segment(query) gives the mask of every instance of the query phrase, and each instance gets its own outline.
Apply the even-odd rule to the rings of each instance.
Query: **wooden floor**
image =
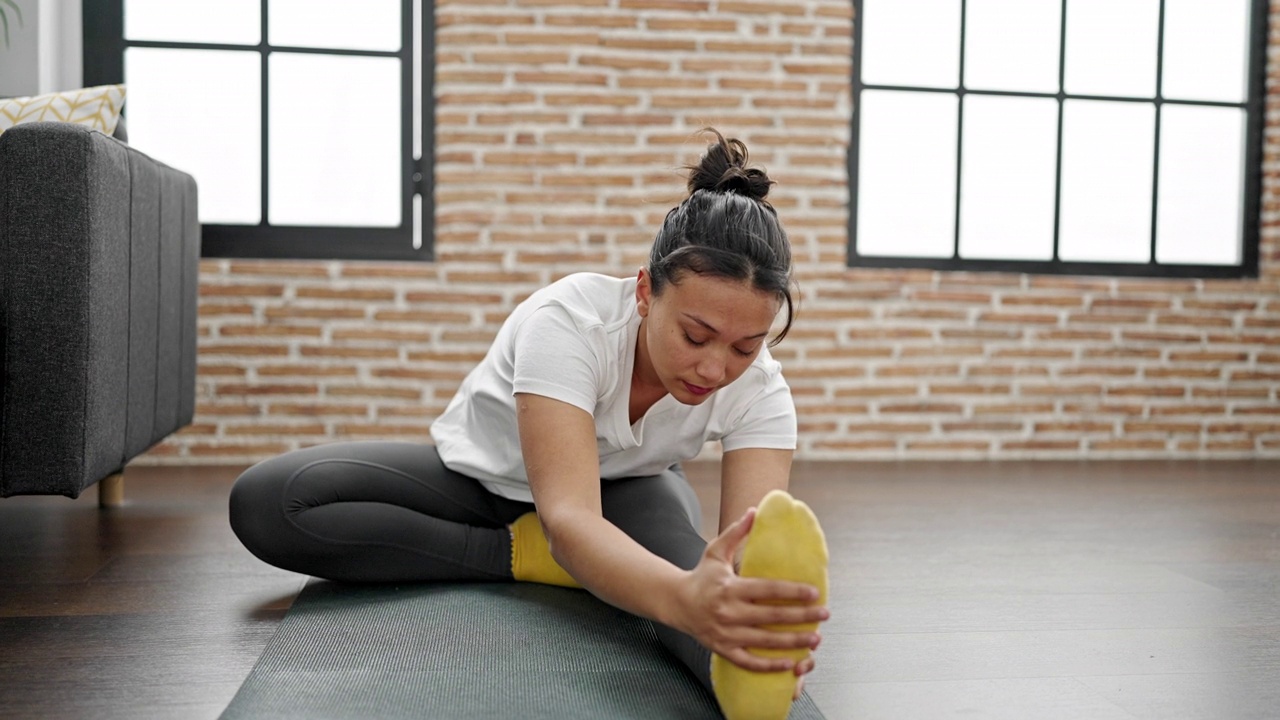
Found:
[[[1280,718],[1280,462],[1053,463],[798,463],[792,491],[813,506],[825,528],[832,555],[832,611],[809,688],[830,720],[970,718],[1206,718]],[[0,501],[0,718],[216,718],[235,692],[306,578],[265,566],[242,549],[226,525],[226,496],[239,468],[135,468],[126,473],[127,506],[100,512],[92,490],[80,499],[19,497]],[[710,529],[716,511],[713,465],[689,468]]]

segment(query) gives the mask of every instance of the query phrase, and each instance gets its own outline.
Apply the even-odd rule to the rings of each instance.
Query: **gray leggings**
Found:
[[[250,467],[236,482],[230,496],[230,521],[235,534],[254,555],[268,563],[288,570],[342,582],[483,581],[512,581],[510,536],[506,526],[535,506],[492,494],[476,480],[445,468],[432,444],[372,441],[335,443],[290,452]],[[707,544],[695,529],[700,522],[698,501],[678,465],[659,475],[601,482],[603,516],[648,550],[685,570],[697,565]],[[690,636],[654,622],[657,637],[710,691],[709,652]]]

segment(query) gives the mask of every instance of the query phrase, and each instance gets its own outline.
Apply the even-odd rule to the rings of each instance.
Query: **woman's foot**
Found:
[[[824,536],[816,518],[808,506],[782,491],[772,491],[761,501],[742,554],[740,576],[786,580],[810,584],[818,589],[817,605],[826,605],[828,555]],[[797,665],[791,669],[777,672],[755,672],[744,669],[716,654],[712,654],[711,675],[715,695],[727,720],[783,720],[788,716],[793,699],[798,698],[803,687],[802,675],[814,666],[808,647],[789,650],[758,650],[759,655],[791,658]],[[771,629],[816,633],[818,622],[800,625],[771,627]]]
[[[515,580],[520,581],[541,583],[573,588],[581,588],[580,584],[554,560],[550,552],[549,543],[536,513],[528,512],[520,517],[508,527],[511,535],[512,559],[512,573]]]

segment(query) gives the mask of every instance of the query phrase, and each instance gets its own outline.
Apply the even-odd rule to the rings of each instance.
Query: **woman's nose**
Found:
[[[703,357],[697,368],[698,373],[700,378],[705,381],[708,387],[713,387],[719,384],[724,379],[726,362],[721,352],[716,351],[712,351]]]

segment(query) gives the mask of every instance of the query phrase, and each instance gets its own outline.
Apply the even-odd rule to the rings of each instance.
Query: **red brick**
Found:
[[[277,284],[252,284],[246,283],[224,284],[214,284],[202,282],[199,286],[199,297],[258,297],[277,298],[283,295],[285,286]]]
[[[906,449],[910,451],[959,453],[970,452],[986,452],[990,451],[992,443],[988,441],[970,440],[907,440],[905,444]]]
[[[230,338],[243,337],[321,337],[323,331],[322,327],[312,326],[278,325],[250,325],[246,326],[230,325],[224,325],[218,328],[218,336]]]
[[[868,439],[864,440],[823,440],[815,441],[811,447],[816,450],[867,451],[891,451],[896,449],[896,441],[890,440]]]
[[[1157,451],[1166,449],[1168,443],[1164,440],[1150,439],[1127,439],[1097,440],[1087,440],[1089,450],[1101,452],[1130,451]]]
[[[879,413],[884,414],[962,414],[965,406],[954,403],[924,402],[914,402],[912,403],[884,403],[879,406]]]
[[[928,395],[1007,395],[1011,393],[1013,386],[1006,384],[975,383],[957,384],[938,384],[932,383],[928,385]]]
[[[1280,371],[1262,371],[1230,370],[1230,382],[1243,382],[1266,381],[1273,382],[1280,381]]]
[[[1177,433],[1183,434],[1200,432],[1202,428],[1201,423],[1193,422],[1147,421],[1134,420],[1124,422],[1124,433],[1164,433],[1168,434]]]
[[[1144,313],[1101,313],[1088,312],[1084,313],[1068,313],[1067,320],[1069,325],[1104,325],[1147,324],[1150,320],[1149,315]]]
[[[960,422],[941,422],[941,430],[946,433],[956,432],[961,433],[969,432],[992,433],[1021,432],[1024,428],[1023,422],[1014,421],[964,421]]]
[[[1229,398],[1266,398],[1270,396],[1270,389],[1266,387],[1191,387],[1192,397]]]
[[[336,358],[387,359],[399,359],[399,350],[394,348],[378,347],[316,346],[302,346],[298,350],[303,357]]]
[[[227,383],[217,385],[217,394],[222,397],[237,395],[316,395],[319,391],[319,387],[314,384],[281,383],[267,384]]]
[[[668,71],[671,66],[671,61],[666,59],[651,57],[641,57],[629,55],[581,55],[577,61],[577,65],[585,67],[605,67],[620,70],[635,70]]]
[[[200,342],[197,348],[197,356],[245,356],[266,357],[285,356],[289,355],[289,348],[285,345],[218,344],[207,342]]]
[[[268,457],[284,453],[291,448],[286,444],[263,442],[241,443],[206,442],[202,443],[192,442],[184,447],[188,455],[199,457]]]
[[[261,377],[287,377],[294,376],[317,377],[355,377],[358,373],[358,367],[351,365],[311,365],[289,364],[287,365],[260,365],[255,367],[255,372]]]
[[[352,301],[393,301],[395,297],[395,290],[375,288],[304,287],[297,287],[294,295],[299,298],[345,300]]]
[[[1038,421],[1033,424],[1033,430],[1035,434],[1064,433],[1076,434],[1081,433],[1110,433],[1114,431],[1114,425],[1110,423],[1083,421]]]
[[[261,405],[243,402],[224,402],[211,400],[209,401],[197,401],[195,412],[196,417],[207,416],[253,416],[260,415],[263,409]]]
[[[201,302],[198,308],[198,314],[201,319],[208,317],[239,316],[252,315],[254,311],[254,306],[250,304],[240,303],[223,303]]]
[[[1119,387],[1107,387],[1106,392],[1107,396],[1124,397],[1139,397],[1143,396],[1158,397],[1183,397],[1187,395],[1186,388],[1179,386],[1151,385],[1134,385]]]
[[[364,436],[383,437],[388,436],[415,437],[424,440],[429,437],[429,424],[424,424],[362,423],[343,423],[335,426],[334,431],[337,436]]]
[[[270,413],[288,416],[301,416],[305,417],[322,416],[366,416],[369,408],[363,404],[347,404],[320,402],[308,403],[286,403],[272,402],[269,406]]]
[[[916,302],[938,302],[950,304],[970,304],[991,305],[993,296],[989,293],[961,292],[916,291],[909,293],[909,297]]]
[[[326,426],[320,423],[314,423],[298,425],[288,425],[273,423],[256,422],[248,425],[237,425],[231,424],[224,426],[223,431],[226,436],[284,436],[307,435],[326,435]]]
[[[247,369],[241,366],[227,365],[217,365],[205,363],[200,363],[197,368],[197,377],[245,377],[247,373]]]
[[[1016,416],[1036,414],[1046,414],[1053,413],[1055,408],[1054,403],[1037,403],[1028,402],[1024,403],[976,404],[971,408],[974,416],[987,415],[995,415]]]
[[[1157,314],[1156,319],[1156,324],[1161,326],[1172,325],[1181,325],[1201,327],[1233,327],[1233,321],[1230,317],[1206,315],[1174,314]]]
[[[917,386],[871,386],[849,387],[838,387],[834,389],[833,394],[835,398],[873,398],[913,396],[920,394]]]
[[[1079,450],[1082,442],[1078,440],[1058,440],[1032,439],[1030,440],[1008,440],[999,442],[999,449],[1015,451],[1054,451]]]
[[[1216,368],[1159,367],[1144,367],[1143,372],[1144,378],[1155,379],[1217,379],[1223,376],[1223,370]]]
[[[848,423],[848,433],[853,434],[891,434],[895,435],[922,434],[928,433],[933,429],[929,423],[911,423],[903,422],[897,423],[891,422],[857,421]]]
[[[1150,408],[1150,414],[1154,417],[1195,415],[1210,416],[1220,416],[1226,414],[1226,406],[1222,404],[1204,404],[1202,405],[1179,405],[1167,406],[1155,405]]]
[[[326,395],[340,397],[395,398],[410,400],[416,400],[421,398],[423,392],[418,388],[402,387],[359,385],[360,386],[331,386],[326,388]]]
[[[919,365],[901,364],[894,364],[876,368],[873,373],[875,377],[886,378],[919,377],[936,377],[959,376],[961,368],[958,364],[923,364]]]
[[[1061,377],[1101,376],[1114,377],[1136,377],[1138,372],[1138,366],[1116,366],[1082,365],[1060,369],[1057,374]]]
[[[266,308],[263,313],[268,320],[297,319],[317,319],[322,320],[345,319],[357,319],[364,318],[366,314],[364,308],[354,307],[348,307],[343,304],[318,307],[313,306],[305,307],[291,306]]]
[[[1089,307],[1093,310],[1119,309],[1123,310],[1142,309],[1160,310],[1172,308],[1172,298],[1138,297],[1101,297],[1090,300]]]

